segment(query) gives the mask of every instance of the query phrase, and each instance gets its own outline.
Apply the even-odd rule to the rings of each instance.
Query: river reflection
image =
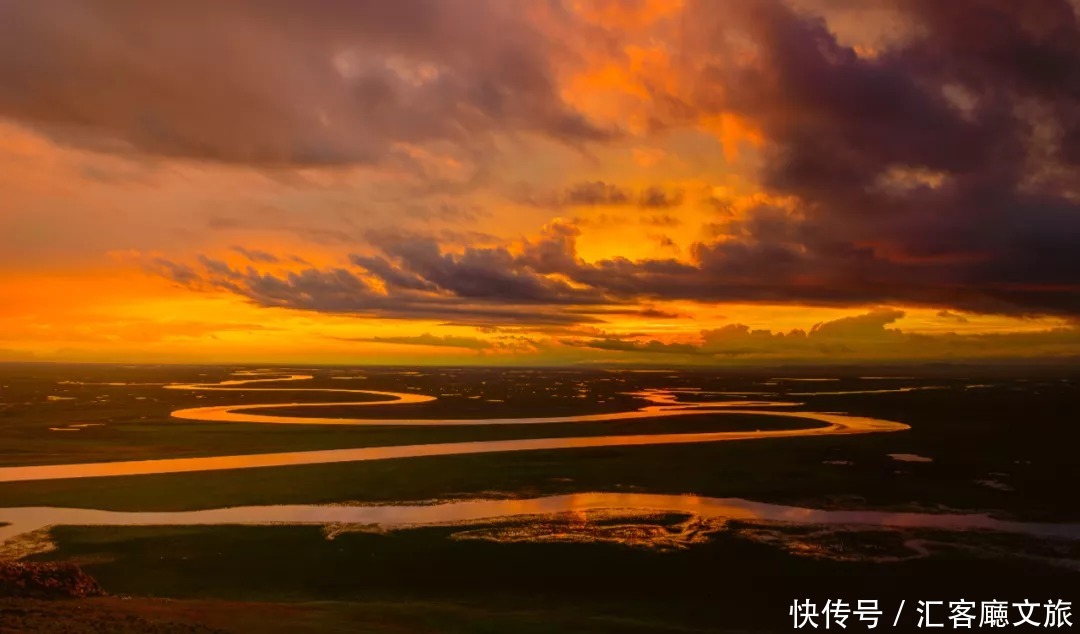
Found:
[[[443,503],[399,505],[299,505],[253,506],[178,512],[122,512],[85,509],[42,507],[0,508],[0,522],[10,523],[0,528],[0,542],[47,526],[66,525],[91,526],[175,526],[287,524],[292,525],[375,524],[388,529],[440,524],[472,523],[522,517],[602,510],[642,513],[683,513],[704,518],[775,521],[801,524],[995,531],[1065,539],[1080,539],[1080,524],[1018,522],[996,519],[984,514],[937,514],[873,511],[831,511],[765,503],[736,498],[718,498],[678,495],[623,493],[581,493],[526,499],[504,500],[477,500]]]

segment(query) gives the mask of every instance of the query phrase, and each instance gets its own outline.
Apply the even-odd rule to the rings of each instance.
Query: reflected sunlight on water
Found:
[[[267,524],[376,524],[387,528],[475,522],[520,517],[572,513],[583,519],[586,512],[607,510],[642,513],[685,513],[696,517],[753,521],[775,521],[802,524],[841,525],[952,530],[984,530],[1068,539],[1080,539],[1080,524],[1019,522],[993,518],[985,514],[941,514],[853,510],[822,510],[758,502],[736,498],[718,498],[678,495],[628,493],[580,493],[527,499],[472,500],[446,503],[425,503],[382,505],[293,505],[253,506],[178,512],[123,512],[68,508],[30,507],[0,509],[0,521],[10,523],[0,528],[0,541],[52,525],[105,526],[169,526]]]

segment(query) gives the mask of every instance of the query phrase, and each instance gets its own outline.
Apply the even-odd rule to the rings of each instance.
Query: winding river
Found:
[[[266,376],[257,372],[237,373],[258,378],[232,379],[214,384],[189,383],[164,385],[164,389],[222,391],[288,391],[350,393],[380,396],[387,400],[224,405],[174,410],[172,417],[185,420],[234,423],[379,426],[478,426],[547,424],[614,421],[709,414],[737,414],[808,419],[824,423],[821,427],[802,429],[596,436],[461,442],[183,458],[11,467],[0,468],[0,482],[160,474],[233,469],[291,466],[420,457],[556,449],[701,443],[740,440],[901,431],[910,428],[904,424],[885,420],[832,413],[753,409],[795,407],[801,403],[770,401],[737,401],[681,402],[671,390],[648,390],[632,393],[650,404],[637,410],[567,416],[469,419],[404,419],[300,417],[252,413],[252,410],[275,408],[396,405],[434,401],[435,397],[418,394],[339,388],[248,387],[256,383],[311,380],[311,375]]]
[[[395,405],[433,401],[435,397],[418,394],[338,388],[250,387],[254,384],[312,380],[309,374],[276,375],[255,371],[235,373],[249,377],[212,384],[192,383],[163,385],[170,390],[335,392],[380,396],[386,400],[318,403],[264,403],[187,408],[172,412],[173,417],[184,420],[245,423],[390,426],[515,425],[613,421],[708,414],[742,414],[811,419],[823,425],[807,429],[628,435],[462,442],[257,454],[0,468],[0,482],[139,475],[347,462],[416,457],[552,449],[712,442],[826,435],[892,432],[908,429],[903,423],[844,414],[767,409],[795,407],[801,403],[765,401],[679,402],[677,390],[648,390],[632,393],[649,404],[633,411],[568,416],[474,419],[413,419],[331,418],[273,415],[256,411],[274,408]],[[637,512],[680,512],[702,517],[826,524],[990,530],[1080,540],[1080,524],[1020,523],[996,519],[984,514],[936,514],[871,511],[829,511],[755,502],[742,499],[653,494],[581,493],[529,499],[460,501],[435,504],[351,505],[285,505],[240,507],[178,512],[120,512],[86,509],[43,507],[0,508],[0,542],[52,525],[95,525],[326,524],[377,524],[387,527],[456,523],[590,510],[631,510]]]

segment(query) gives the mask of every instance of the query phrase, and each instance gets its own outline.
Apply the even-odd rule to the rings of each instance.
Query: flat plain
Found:
[[[30,562],[75,562],[113,595],[137,597],[121,604],[112,599],[75,599],[91,622],[132,619],[137,631],[176,628],[271,631],[275,626],[326,632],[332,623],[358,631],[461,631],[739,631],[790,628],[787,607],[796,599],[985,598],[1070,598],[1080,586],[1080,507],[1069,493],[1080,485],[1075,455],[1078,378],[1061,369],[928,366],[916,368],[755,368],[717,372],[658,368],[650,372],[595,368],[291,368],[13,364],[0,367],[0,475],[11,468],[437,444],[669,434],[764,433],[758,438],[672,444],[622,445],[507,451],[144,475],[0,481],[0,522],[8,522],[7,556]],[[503,501],[492,517],[393,524],[290,522],[71,525],[63,518],[79,509],[149,513],[292,505],[405,505],[443,509],[476,500]],[[405,424],[409,421],[553,418],[637,412],[659,393],[678,407],[703,407],[690,415],[518,424]],[[276,424],[187,420],[170,416],[179,409],[256,404],[260,415],[328,418],[326,424]],[[886,433],[818,433],[829,424],[789,412],[862,417],[898,425]],[[7,598],[2,619],[32,630],[35,617],[57,624],[56,604]],[[665,496],[731,502],[734,512],[663,508]],[[21,533],[18,520],[26,507],[52,507],[47,525]],[[546,514],[518,510],[549,496],[569,497]],[[428,402],[393,404],[392,398],[352,390],[432,396]],[[986,530],[973,517],[987,518],[1009,530]]]

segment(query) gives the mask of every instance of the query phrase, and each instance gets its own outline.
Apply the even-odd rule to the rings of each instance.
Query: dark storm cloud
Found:
[[[886,3],[909,28],[905,36],[870,55],[840,43],[821,18],[801,13],[781,2],[692,2],[686,8],[682,63],[675,68],[695,90],[656,101],[658,125],[681,125],[701,116],[734,113],[763,133],[762,179],[768,192],[793,202],[782,207],[763,204],[710,226],[715,239],[690,245],[690,261],[609,259],[585,264],[577,257],[573,234],[544,238],[526,254],[528,265],[618,297],[844,305],[878,303],[901,303],[988,313],[1080,315],[1080,309],[1080,159],[1080,29],[1072,5],[1063,0],[1023,3],[986,1],[950,2],[912,0]],[[573,188],[578,200],[610,204],[638,199],[598,181]]]
[[[692,112],[735,112],[761,129],[765,137],[764,183],[772,192],[797,197],[796,214],[761,208],[729,226],[727,239],[697,245],[694,250],[705,296],[753,300],[787,299],[818,302],[899,301],[995,312],[1080,314],[1080,259],[1073,255],[1080,242],[1080,170],[1080,28],[1072,5],[1065,0],[1029,2],[911,0],[888,4],[911,26],[909,35],[874,55],[862,55],[837,41],[824,21],[799,13],[779,2],[734,3],[725,7],[702,1],[688,7],[701,62],[689,71],[703,88],[683,105]],[[753,54],[732,54],[749,43]]]
[[[573,143],[608,137],[563,103],[554,84],[547,43],[513,5],[483,0],[461,3],[432,0],[374,1],[199,0],[181,3],[149,3],[136,0],[53,1],[0,3],[0,114],[33,126],[62,142],[108,151],[132,151],[169,156],[261,165],[318,165],[380,161],[399,143],[443,141],[472,146],[495,130],[527,130]]]
[[[433,312],[458,303],[527,305],[565,317],[559,306],[625,304],[667,299],[836,305],[908,304],[979,313],[1080,315],[1080,25],[1068,1],[910,0],[872,3],[890,7],[906,32],[869,53],[840,42],[824,20],[773,0],[722,3],[702,0],[687,3],[673,64],[684,93],[652,85],[654,128],[694,125],[704,116],[733,114],[761,133],[761,179],[771,199],[792,202],[740,210],[715,200],[724,215],[709,239],[690,245],[688,259],[582,261],[576,250],[577,227],[559,222],[517,250],[496,246],[449,253],[432,239],[378,241],[382,253],[356,256],[352,263],[383,282],[386,296],[361,284],[337,291],[339,271],[311,269],[308,279],[245,277],[244,294],[272,306],[281,283],[310,309],[401,302]],[[206,139],[203,154],[221,153],[219,131],[233,151],[288,160],[311,147],[351,160],[385,151],[389,140],[453,139],[501,126],[528,125],[559,137],[596,138],[555,96],[544,51],[554,50],[502,3],[331,3],[298,16],[281,3],[206,5],[219,20],[195,20],[183,6],[116,2],[107,4],[15,3],[3,5],[27,32],[0,25],[0,85],[0,112],[145,148],[161,142],[184,154],[180,139]],[[144,13],[162,5],[174,20],[200,30],[244,12],[266,16],[246,39],[210,37],[205,57],[174,61],[185,77],[199,78],[182,113],[169,112],[173,102],[152,91],[125,101],[127,88],[102,73],[102,85],[81,84],[84,66],[101,71],[114,63],[114,48],[144,42],[151,54],[119,65],[118,79],[172,66],[177,35],[161,38]],[[664,190],[642,192],[601,181],[587,181],[537,199],[536,203],[674,207],[682,194]],[[338,73],[325,59],[330,44],[383,55],[381,65],[359,65],[345,91],[340,76],[324,85],[319,76]],[[289,120],[306,118],[328,93],[332,120],[364,115],[356,135],[345,135]],[[270,99],[257,71],[231,84],[234,71],[260,57],[265,47],[274,81]],[[310,299],[292,287],[313,285],[324,276],[328,285]],[[29,51],[39,60],[40,74],[13,60]],[[181,128],[161,129],[157,116],[175,114]],[[179,280],[194,274],[175,264],[167,273]],[[146,104],[144,116],[132,116],[135,102]]]
[[[457,256],[429,251],[425,245],[410,244],[397,264],[380,257],[352,256],[352,262],[357,268],[305,268],[299,271],[268,273],[251,267],[234,268],[219,260],[201,255],[198,268],[156,257],[144,263],[147,270],[191,289],[202,291],[226,291],[243,297],[257,305],[337,314],[364,315],[395,319],[422,319],[443,321],[459,325],[526,324],[533,326],[555,326],[597,322],[597,318],[588,313],[586,306],[606,301],[594,292],[580,292],[561,282],[553,282],[542,276],[515,270],[505,272],[504,259],[508,254],[497,252]],[[441,272],[435,282],[420,276],[408,267],[418,267],[424,270],[438,261],[447,262],[458,268]],[[380,289],[365,278],[366,274],[378,279],[384,288]]]
[[[354,254],[350,257],[350,261],[383,281],[388,288],[422,291],[433,291],[437,288],[434,284],[411,272],[403,270],[395,266],[384,258],[379,256],[363,256]]]
[[[443,253],[435,240],[412,239],[385,246],[384,251],[398,261],[400,270],[425,280],[457,297],[510,303],[561,304],[600,303],[603,299],[603,295],[593,290],[576,288],[561,280],[545,276],[523,265],[522,261],[505,248],[466,248],[462,254]]]
[[[742,218],[724,225],[729,239],[691,245],[691,262],[669,259],[631,260],[619,257],[585,263],[576,252],[577,227],[567,223],[551,224],[538,239],[527,242],[519,256],[503,260],[510,266],[542,274],[556,274],[611,300],[634,301],[677,299],[834,305],[903,302],[915,305],[940,306],[977,312],[1070,314],[1080,312],[1079,294],[1059,287],[1040,288],[1000,283],[962,284],[952,280],[970,268],[988,265],[963,253],[912,261],[891,261],[876,254],[873,249],[814,234],[803,217],[768,206],[752,209]]]

